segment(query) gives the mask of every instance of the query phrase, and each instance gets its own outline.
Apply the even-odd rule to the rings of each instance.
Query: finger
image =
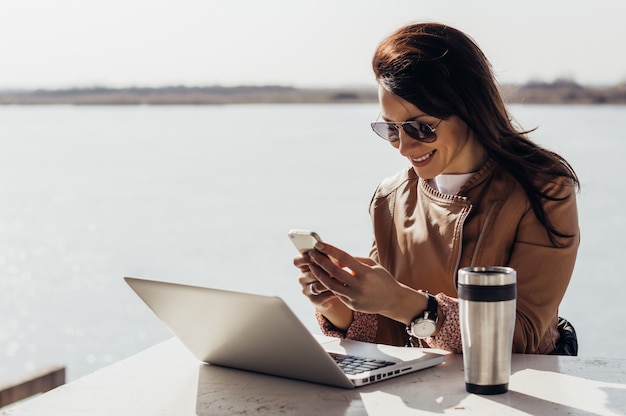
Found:
[[[298,278],[298,281],[303,288],[304,288],[311,283],[317,280],[313,273],[310,271],[308,271],[304,273]]]
[[[355,257],[356,260],[365,265],[370,266],[374,266],[378,265],[374,260],[368,257]]]
[[[312,282],[307,285],[308,291],[312,296],[318,296],[324,293],[329,291],[327,287],[324,286],[321,282],[316,280]]]
[[[308,296],[312,292],[316,292],[319,294],[323,292],[328,290],[316,277],[309,269],[307,272],[303,273],[298,279],[299,284],[302,286],[302,293]],[[316,283],[312,290],[311,284]]]
[[[321,279],[326,276],[334,278],[340,281],[341,284],[348,285],[354,282],[354,272],[350,268],[342,267],[326,255],[317,251],[311,252],[311,258],[312,262],[309,266],[317,278],[326,284],[326,280]],[[318,269],[313,269],[314,266],[318,266]]]
[[[309,300],[313,304],[317,307],[319,306],[323,306],[333,299],[335,297],[334,293],[327,289],[320,283],[316,281],[302,287],[302,292]],[[310,290],[313,286],[313,291]]]
[[[364,265],[356,258],[352,256],[346,252],[338,248],[327,243],[317,242],[315,248],[316,250],[327,255],[328,256],[335,259],[339,262],[342,267],[346,267],[350,269],[355,272],[360,272]]]
[[[308,254],[303,255],[295,257],[293,260],[293,264],[297,267],[301,268],[304,266],[308,266],[311,260]]]
[[[344,281],[340,279],[330,275],[327,271],[320,266],[315,264],[311,264],[311,270],[320,283],[330,291],[333,293],[343,295],[348,295],[350,292],[350,288],[348,284],[344,283]],[[338,270],[345,274],[347,273],[339,268]]]

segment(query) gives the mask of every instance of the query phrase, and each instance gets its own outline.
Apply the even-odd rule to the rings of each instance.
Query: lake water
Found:
[[[292,261],[295,251],[285,234],[291,228],[313,228],[328,240],[355,254],[367,255],[370,243],[369,200],[379,180],[406,166],[404,158],[370,131],[369,124],[379,112],[376,104],[355,105],[246,105],[218,106],[0,107],[0,382],[50,364],[65,364],[70,381],[171,337],[170,333],[123,282],[123,276],[130,275],[281,296],[312,331],[318,332],[311,304],[301,295]],[[510,111],[524,128],[538,127],[532,138],[569,158],[583,182],[579,202],[582,243],[575,272],[560,313],[572,320],[578,330],[581,356],[626,357],[620,348],[626,344],[623,292],[626,287],[621,270],[626,230],[626,216],[622,214],[626,106],[513,106]]]

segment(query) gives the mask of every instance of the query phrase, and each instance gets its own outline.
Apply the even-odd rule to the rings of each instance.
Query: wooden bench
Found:
[[[0,384],[0,408],[35,395],[51,390],[61,385],[65,384],[66,378],[66,370],[64,366],[55,365],[40,369],[31,373],[24,377],[5,383]]]

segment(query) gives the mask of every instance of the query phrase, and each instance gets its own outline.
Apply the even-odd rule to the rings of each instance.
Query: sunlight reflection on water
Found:
[[[291,261],[295,253],[285,234],[291,228],[314,228],[328,240],[355,254],[367,255],[371,238],[367,205],[378,181],[407,165],[395,151],[372,134],[368,124],[378,113],[377,105],[277,105],[164,107],[1,107],[0,196],[0,345],[0,381],[48,364],[65,363],[71,380],[168,338],[170,333],[123,283],[122,276],[131,275],[282,296],[311,330],[317,331],[311,307],[301,296]],[[626,107],[515,106],[513,112],[526,128],[540,127],[532,136],[566,156],[578,171],[584,187],[579,198],[583,241],[574,277],[561,309],[579,332],[582,356],[619,356],[626,337],[615,332],[612,322],[625,318],[619,295],[624,289],[620,277],[621,243],[626,227],[616,186],[610,179],[620,177],[625,142],[615,122],[625,119]],[[590,316],[582,304],[603,304],[605,320]],[[611,341],[601,335],[611,333]]]

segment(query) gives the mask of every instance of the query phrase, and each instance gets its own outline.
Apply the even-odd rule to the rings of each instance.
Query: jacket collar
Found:
[[[410,167],[408,173],[410,181],[415,180],[419,181],[418,185],[429,195],[437,199],[452,200],[462,199],[465,200],[465,196],[469,193],[470,190],[477,187],[490,177],[495,169],[496,164],[494,160],[490,158],[485,163],[460,189],[457,195],[447,195],[438,191],[431,186],[428,181],[418,177],[414,170]]]
[[[496,164],[493,159],[489,158],[476,174],[469,179],[466,184],[462,186],[459,192],[460,195],[466,195],[471,189],[476,187],[486,180],[492,173],[495,169]]]

